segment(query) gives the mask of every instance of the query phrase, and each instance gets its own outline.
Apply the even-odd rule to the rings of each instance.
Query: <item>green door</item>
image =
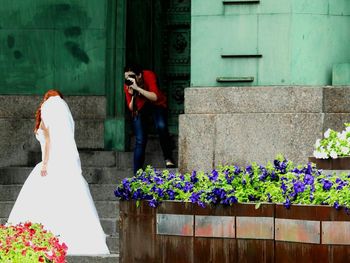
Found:
[[[190,86],[190,10],[191,0],[134,0],[127,1],[126,36],[126,63],[136,63],[142,65],[144,68],[154,70],[159,78],[160,88],[166,92],[168,98],[169,110],[169,129],[172,134],[178,134],[178,115],[184,112],[184,88]]]

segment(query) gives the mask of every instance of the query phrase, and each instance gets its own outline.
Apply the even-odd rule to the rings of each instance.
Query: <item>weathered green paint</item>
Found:
[[[341,85],[345,85],[350,86],[350,63],[344,63],[340,64],[334,65],[333,70],[332,81],[332,85],[337,85],[335,86]]]
[[[57,0],[39,0],[23,1],[1,0],[0,17],[0,94],[41,94],[49,88],[57,88],[67,95],[105,95],[106,84],[105,80],[106,70],[106,36],[107,0],[71,0],[67,1]]]
[[[238,83],[219,83],[215,80],[219,77],[237,78],[244,77],[254,77],[254,81],[250,85],[330,85],[332,81],[332,71],[333,65],[350,61],[350,4],[349,0],[320,0],[316,1],[300,0],[264,0],[257,4],[223,5],[222,1],[202,0],[192,0],[191,47],[191,86],[232,86]],[[263,58],[221,58],[222,54],[262,54]],[[246,85],[248,84],[240,83],[237,85]]]
[[[125,62],[125,25],[126,5],[125,0],[108,0],[108,18],[107,50],[106,48],[108,71],[106,75],[107,117],[104,127],[105,131],[105,148],[108,149],[121,151],[125,151],[126,145],[125,107],[125,103],[123,89],[124,74],[123,69]]]
[[[114,118],[108,118],[105,120],[104,127],[104,141],[105,149],[120,151],[125,151],[126,128],[125,123],[125,118],[123,117],[120,118],[116,117]]]

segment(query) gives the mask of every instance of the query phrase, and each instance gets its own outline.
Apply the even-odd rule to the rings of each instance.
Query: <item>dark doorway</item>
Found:
[[[178,115],[184,112],[184,88],[190,86],[190,24],[191,16],[190,12],[191,0],[127,0],[126,39],[126,63],[136,63],[147,69],[155,71],[158,76],[161,89],[167,94],[169,107],[169,129],[171,133],[176,135],[178,132]]]

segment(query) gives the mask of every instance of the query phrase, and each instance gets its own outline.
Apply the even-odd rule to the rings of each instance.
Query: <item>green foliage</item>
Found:
[[[115,191],[115,195],[122,200],[148,200],[151,207],[156,207],[162,200],[176,200],[195,203],[203,207],[209,204],[231,205],[237,203],[255,202],[257,209],[262,202],[277,203],[283,203],[287,209],[292,204],[305,204],[332,205],[337,209],[350,207],[350,192],[349,188],[350,180],[348,174],[330,175],[323,174],[310,163],[305,166],[296,166],[290,161],[285,160],[280,154],[273,163],[268,163],[265,167],[254,163],[244,168],[231,165],[220,166],[209,173],[193,171],[185,174],[174,173],[167,170],[159,171],[149,166],[143,171],[140,170],[136,177],[125,178]]]

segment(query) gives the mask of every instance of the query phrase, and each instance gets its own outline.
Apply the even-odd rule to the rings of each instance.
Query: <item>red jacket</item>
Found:
[[[144,105],[146,101],[150,102],[154,105],[166,108],[167,106],[167,99],[165,95],[163,93],[158,87],[157,80],[155,73],[149,70],[143,70],[144,87],[142,88],[148,91],[153,92],[157,95],[157,101],[153,102],[144,97],[144,96],[140,95],[136,97],[136,106],[138,111],[140,111]],[[124,84],[124,91],[126,95],[126,100],[128,106],[131,102],[132,96],[133,95],[129,94],[127,85]]]

